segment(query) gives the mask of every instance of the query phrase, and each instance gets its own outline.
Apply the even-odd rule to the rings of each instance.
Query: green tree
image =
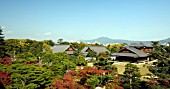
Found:
[[[85,43],[81,42],[80,43],[74,42],[75,43],[71,43],[76,50],[75,51],[74,55],[77,56],[81,55],[81,50],[87,45]]]
[[[16,54],[16,56],[27,52],[31,52],[34,56],[38,56],[38,54],[43,52],[44,50],[47,51],[48,51],[49,48],[50,50],[50,46],[49,44],[51,43],[45,42],[43,43],[42,41],[38,41],[27,39],[7,39],[6,41],[5,39],[7,54],[10,55],[12,57],[14,57]]]
[[[5,39],[6,50],[7,52],[6,53],[12,57],[12,55],[13,57],[15,53],[16,55],[20,53],[19,42],[21,42],[17,39],[7,39],[6,41]],[[29,50],[29,47],[23,49],[27,50],[25,49]]]
[[[95,57],[96,55],[97,54],[93,51],[89,51],[91,52],[88,52],[87,56],[90,57]]]
[[[119,51],[120,50],[116,47],[112,47],[111,49],[111,53],[115,53]]]
[[[45,54],[41,57],[41,58],[44,64],[45,63],[52,71],[56,72],[54,73],[59,75],[58,76],[62,75],[68,70],[74,70],[76,68],[76,64],[73,62],[77,59],[73,59],[73,57],[69,57],[71,56],[66,53],[57,53],[49,54],[51,53],[47,53]]]
[[[125,73],[125,78],[127,78],[129,82],[128,84],[130,84],[126,87],[129,87],[131,89],[139,89],[139,81],[141,76],[140,73],[139,69],[136,65],[129,63],[126,65],[125,66],[125,70],[124,75]]]
[[[51,40],[45,40],[44,39],[43,44],[47,44],[51,46],[54,46],[55,43]]]
[[[92,61],[95,56],[96,56],[96,52],[94,51],[90,51],[89,53],[88,51],[87,57],[92,57]]]
[[[16,63],[18,64],[13,64],[9,67],[12,73],[11,80],[12,78],[13,83],[10,85],[6,87],[9,87],[23,89],[27,89],[40,88],[44,88],[50,86],[48,85],[52,85],[53,79],[55,76],[53,72],[51,70],[44,67],[40,68],[38,65],[34,64],[30,64]]]
[[[109,44],[107,47],[108,51],[109,49],[111,53],[115,53],[119,51],[124,45],[125,44]]]
[[[52,52],[51,48],[49,47],[51,46],[46,43],[43,43],[43,52],[51,54]]]
[[[97,58],[99,66],[104,67],[107,65],[108,65],[107,62],[106,58],[102,56],[100,56]]]
[[[63,39],[61,38],[60,39],[59,37],[58,42],[60,45],[63,41]]]
[[[4,37],[2,33],[2,27],[0,25],[0,58],[2,58],[6,56],[6,52],[5,48]]]
[[[157,64],[153,67],[154,66],[149,66],[148,68],[152,73],[160,78],[166,79],[170,79],[170,74],[169,76],[170,72],[170,59],[162,59],[160,60],[159,60]]]
[[[158,60],[164,59],[168,59],[166,58],[170,55],[168,55],[168,51],[165,45],[163,45],[159,44],[159,41],[155,41],[157,42],[152,42],[153,48],[154,46],[154,50],[151,54],[150,52],[150,56],[154,57],[156,59],[160,59]]]
[[[33,43],[31,44],[29,48],[29,53],[30,51],[33,55],[37,56],[37,54],[43,51],[43,43],[41,42],[33,41]]]
[[[168,42],[167,47],[166,45],[165,49],[167,52],[167,57],[170,58],[170,42]]]
[[[67,44],[65,45],[71,44],[69,42],[65,41],[60,43],[61,44]]]
[[[21,59],[23,60],[18,60],[12,61],[11,65],[7,65],[0,63],[0,72],[2,71],[6,72],[10,72],[11,73],[10,80],[12,80],[12,84],[6,86],[5,85],[6,89],[33,89],[37,88],[39,89],[43,89],[47,87],[53,83],[53,78],[58,76],[54,75],[54,72],[49,69],[48,67],[44,66],[39,66],[39,64],[38,62],[37,64],[35,59]],[[32,63],[34,64],[29,64]]]
[[[157,40],[156,42],[152,42],[155,50],[149,55],[153,57],[156,59],[158,59],[158,63],[156,63],[156,64],[153,68],[153,66],[148,67],[151,72],[157,76],[161,78],[169,79],[170,76],[169,75],[170,71],[169,73],[170,69],[170,65],[169,52],[170,46],[163,45],[159,44],[159,43]]]
[[[98,84],[99,86],[100,80],[97,78],[99,77],[95,75],[93,76],[87,80],[87,85],[92,87],[95,88]]]
[[[74,70],[76,69],[76,65],[73,61],[77,59],[71,59],[74,57],[69,57],[71,56],[65,53],[53,53],[49,54],[44,53],[41,57],[41,61],[38,62],[38,59],[34,57],[32,57],[33,55],[32,53],[26,52],[27,53],[23,53],[21,57],[23,58],[18,58],[17,56],[17,60],[13,61],[13,62],[10,66],[6,66],[6,65],[0,63],[0,71],[5,71],[10,72],[12,73],[11,78],[11,80],[14,82],[10,85],[6,86],[7,89],[9,88],[27,89],[35,89],[35,88],[39,89],[43,89],[49,86],[50,85],[52,85],[54,77],[55,78],[63,78],[63,75],[69,71],[70,70]]]
[[[87,64],[86,60],[85,60],[84,56],[77,56],[79,57],[77,61],[76,62],[76,63],[79,67],[81,65],[86,66]]]

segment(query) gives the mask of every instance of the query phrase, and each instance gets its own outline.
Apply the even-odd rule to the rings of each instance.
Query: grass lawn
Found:
[[[120,64],[112,64],[115,65],[117,67],[118,73],[119,74],[123,74],[123,73],[125,70],[125,66]]]
[[[149,73],[152,74],[146,67],[139,67],[140,73],[141,75],[145,75]]]
[[[117,62],[112,64],[116,66],[118,70],[118,74],[123,74],[123,73],[125,70],[125,65],[129,62]],[[145,64],[136,64],[134,65],[138,65],[137,66],[139,69],[142,76],[148,74],[148,73],[152,74],[147,68],[143,66]]]

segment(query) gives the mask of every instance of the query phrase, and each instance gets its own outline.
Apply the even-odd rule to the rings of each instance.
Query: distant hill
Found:
[[[166,43],[170,42],[170,38],[166,38],[168,39],[160,40],[160,43]]]
[[[100,37],[100,38],[89,40],[79,40],[86,43],[98,43],[105,44],[118,43],[125,43],[129,44],[134,43],[138,43],[142,42],[143,43],[149,44],[152,42],[150,41],[135,41],[129,40],[117,39],[113,39],[106,37]],[[160,43],[166,43],[170,42],[170,38],[166,38],[168,39],[160,40]]]

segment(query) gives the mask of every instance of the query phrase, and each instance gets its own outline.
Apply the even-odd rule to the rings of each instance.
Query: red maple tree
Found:
[[[8,57],[4,57],[6,58],[0,58],[0,63],[4,64],[8,66],[10,66],[12,62],[12,58]]]
[[[8,85],[12,83],[11,79],[10,81],[11,73],[10,72],[6,72],[0,71],[0,80],[3,84],[4,86]]]

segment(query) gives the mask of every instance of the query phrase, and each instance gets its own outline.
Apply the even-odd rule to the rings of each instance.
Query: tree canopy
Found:
[[[0,25],[0,58],[2,58],[6,56],[6,52],[5,48],[4,37],[2,33],[3,31],[2,32],[2,27]]]

